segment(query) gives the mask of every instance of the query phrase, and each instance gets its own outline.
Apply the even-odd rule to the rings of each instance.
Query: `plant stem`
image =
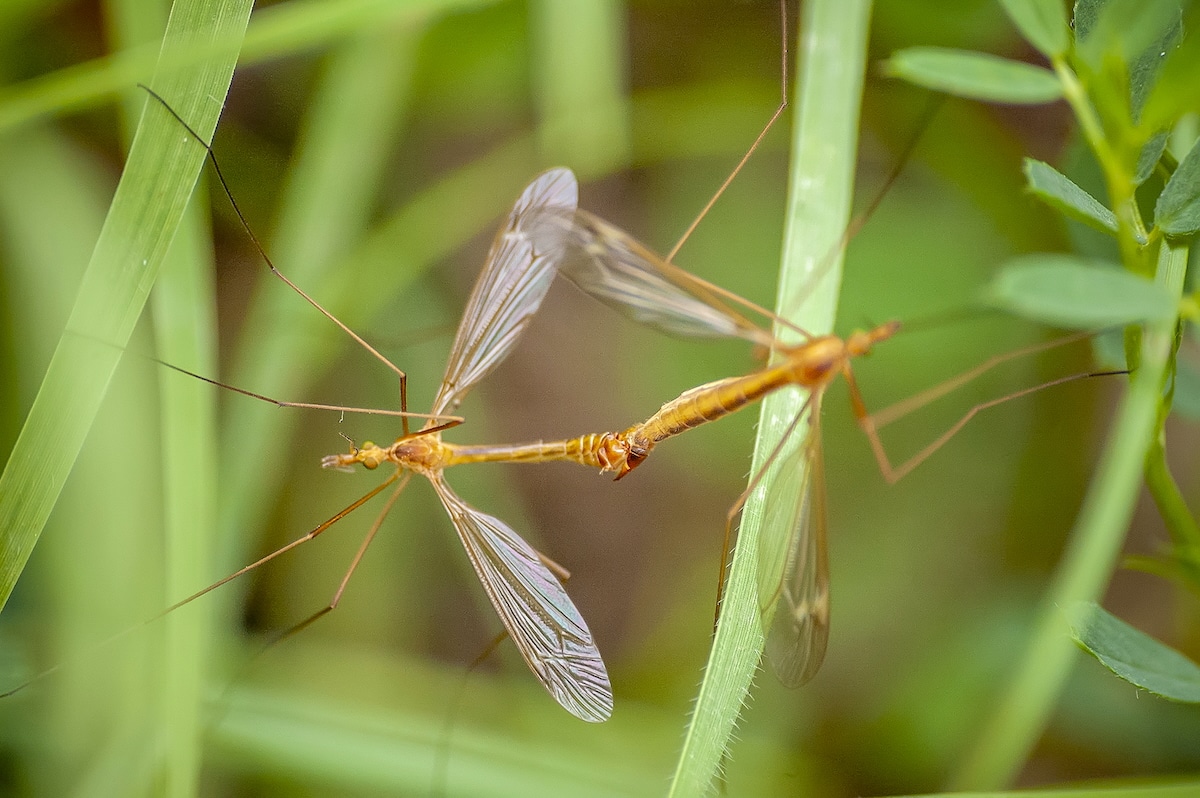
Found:
[[[776,311],[815,333],[832,329],[840,283],[840,252],[830,261],[849,219],[861,92],[865,68],[871,4],[866,1],[815,0],[804,5],[800,28],[799,78],[794,97],[795,119],[788,209]],[[754,677],[764,648],[758,573],[760,537],[780,547],[795,530],[763,530],[764,503],[798,501],[795,495],[767,497],[760,488],[746,502],[711,654],[671,787],[671,796],[700,796],[711,789]],[[757,473],[806,400],[796,391],[781,391],[765,400],[762,407],[752,473]],[[796,434],[788,447],[805,446],[804,435]],[[784,451],[775,462],[788,459]]]
[[[1000,789],[1011,781],[1040,735],[1074,663],[1076,651],[1061,612],[1079,600],[1099,601],[1116,567],[1140,486],[1145,456],[1152,442],[1161,399],[1161,384],[1172,352],[1174,320],[1150,326],[1142,337],[1140,366],[1132,375],[1129,388],[1116,413],[1115,422],[1053,582],[1042,603],[1029,644],[1001,700],[976,743],[948,784],[951,790]],[[1164,242],[1160,254],[1157,278],[1177,297],[1182,289],[1187,250],[1172,249]]]

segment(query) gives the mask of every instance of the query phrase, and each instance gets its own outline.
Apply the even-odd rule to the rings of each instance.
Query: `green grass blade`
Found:
[[[211,577],[216,525],[217,487],[215,391],[211,387],[163,368],[158,372],[160,388],[164,498],[164,604],[174,596],[185,595]],[[195,602],[172,613],[165,620],[165,646],[162,665],[161,733],[164,739],[164,795],[185,796],[196,793],[201,758],[203,726],[202,707],[212,612],[211,603]],[[152,296],[158,357],[170,363],[181,364],[201,374],[216,372],[216,307],[211,251],[205,247],[211,239],[204,228],[198,206],[192,206],[186,216]]]
[[[213,389],[165,369],[145,369],[146,375],[157,377],[162,520],[143,533],[162,565],[152,570],[162,578],[147,579],[156,589],[148,615],[206,580],[211,569],[217,491],[215,395]],[[141,741],[140,757],[146,763],[143,783],[172,798],[186,798],[197,794],[202,754],[202,708],[212,613],[209,606],[199,602],[164,618],[159,645],[152,649],[146,665],[157,676],[142,686],[158,715],[151,719],[154,745]],[[203,191],[194,193],[151,295],[156,354],[166,362],[185,365],[198,373],[215,373],[217,336],[211,236],[202,218],[206,212]],[[166,23],[167,4],[154,14],[142,0],[115,0],[108,5],[115,43],[125,50],[156,41]],[[145,96],[134,95],[125,104],[123,120],[128,139],[134,132]],[[128,771],[127,755],[114,751],[105,765],[110,772]]]
[[[164,113],[147,113],[135,138],[126,167],[67,324],[22,431],[0,479],[0,604],[5,602],[30,555],[78,453],[136,321],[188,201],[204,152],[179,134],[177,123]],[[154,76],[157,87],[178,104],[177,110],[195,121],[201,134],[212,133],[236,62],[237,50],[249,11],[249,3],[238,0],[204,3],[193,0],[176,4],[164,41],[164,52],[207,40],[219,43],[222,49],[204,66]]]
[[[825,265],[847,225],[853,184],[859,108],[866,57],[870,2],[844,3],[822,0],[804,5],[799,76],[795,98],[795,122],[787,223],[776,311],[816,333],[832,329],[840,283],[840,263]],[[788,501],[789,497],[765,497],[757,490],[746,503],[711,654],[671,788],[671,795],[700,795],[711,789],[758,667],[764,644],[757,575],[758,546],[777,544],[792,531],[763,529],[764,504],[768,499]],[[752,473],[757,473],[806,398],[788,390],[769,397],[763,404]],[[815,268],[826,269],[815,287],[811,281]],[[797,434],[790,446],[805,445]]]

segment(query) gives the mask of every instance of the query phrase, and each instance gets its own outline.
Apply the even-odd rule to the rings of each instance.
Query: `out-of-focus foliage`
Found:
[[[240,206],[282,270],[408,372],[410,407],[424,410],[436,391],[454,326],[495,224],[533,173],[559,163],[581,172],[581,205],[666,251],[748,146],[778,99],[778,8],[772,3],[603,2],[570,16],[537,3],[324,1],[275,3],[257,10],[214,146]],[[612,675],[617,707],[606,725],[582,724],[554,705],[508,645],[465,678],[465,669],[500,629],[435,498],[414,482],[371,546],[336,612],[260,654],[264,643],[327,603],[378,510],[360,509],[320,539],[198,601],[213,617],[197,743],[203,794],[659,795],[669,777],[710,640],[722,524],[748,470],[752,417],[744,413],[680,437],[619,485],[570,465],[465,467],[450,477],[464,499],[506,520],[573,574],[567,588],[592,628]],[[1118,383],[1088,379],[991,409],[898,486],[884,485],[839,384],[824,401],[834,610],[828,660],[802,691],[785,691],[764,674],[725,768],[730,795],[854,795],[936,791],[963,756],[1017,658],[1080,501]],[[150,618],[174,601],[309,530],[376,484],[377,476],[322,472],[318,459],[354,441],[395,437],[390,420],[281,410],[220,392],[218,514],[201,583],[165,589],[159,365],[127,355],[43,536],[0,619],[0,690],[58,662],[64,667],[0,703],[0,793],[186,794],[161,756],[163,733],[183,735],[158,683],[165,644],[156,623],[97,649],[92,643]],[[145,76],[116,57],[117,5],[26,1],[0,11],[0,258],[0,450],[10,451],[60,335],[123,162],[117,101],[144,102],[133,83]],[[1077,141],[1060,107],[998,109],[952,98],[937,115],[904,173],[848,249],[840,331],[884,319],[940,319],[970,304],[1001,263],[1018,253],[1063,250],[1073,232],[1023,191],[1022,157],[1054,164],[1095,197],[1102,193],[1067,166]],[[626,427],[689,387],[755,367],[755,353],[738,344],[670,340],[637,327],[564,286],[555,289],[516,352],[462,408],[469,422],[446,435],[459,443],[551,439]],[[396,379],[272,277],[210,185],[221,380],[284,399],[395,407]],[[1027,785],[1112,776],[1163,776],[1200,767],[1196,710],[1138,696],[1091,662],[1076,669],[1020,780]],[[779,258],[787,136],[777,129],[678,255],[681,266],[769,306]],[[878,409],[997,354],[1054,335],[1032,324],[983,315],[901,334],[856,369],[867,403]],[[1045,66],[995,3],[930,2],[876,7],[873,48],[880,58],[910,45],[977,50]],[[1090,367],[1085,345],[1010,364],[884,434],[899,455],[918,451],[974,403]],[[1156,576],[1118,572],[1103,606],[1196,659],[1196,603]],[[867,87],[859,196],[875,194],[928,100],[924,92],[878,78]],[[1190,428],[1170,429],[1184,495],[1195,497]],[[1127,549],[1156,552],[1165,533],[1150,511],[1137,515]],[[146,314],[130,348],[151,354],[160,319]],[[1154,91],[1144,107],[1150,112],[1176,105]]]
[[[949,783],[955,789],[995,789],[1011,782],[1041,735],[1070,676],[1074,658],[1064,638],[1060,607],[1093,608],[1075,616],[1073,639],[1121,678],[1175,700],[1191,693],[1179,681],[1195,666],[1183,655],[1103,612],[1096,603],[1110,587],[1144,482],[1171,537],[1171,548],[1156,557],[1132,557],[1128,562],[1199,593],[1200,529],[1166,455],[1166,422],[1177,394],[1185,413],[1194,402],[1191,369],[1180,358],[1185,329],[1197,322],[1196,295],[1188,293],[1187,270],[1200,220],[1200,148],[1196,142],[1195,110],[1184,102],[1162,101],[1163,94],[1180,94],[1169,81],[1158,82],[1172,61],[1190,58],[1183,5],[1170,0],[1142,4],[1118,0],[1081,0],[1072,7],[1070,21],[1055,0],[1009,0],[1004,7],[1024,36],[1048,58],[1050,68],[1034,72],[1024,63],[983,53],[955,51],[930,58],[928,48],[910,48],[892,57],[889,72],[915,83],[970,98],[1006,102],[1037,101],[1029,89],[1040,81],[1058,85],[1043,98],[1062,97],[1071,109],[1092,164],[1092,182],[1103,184],[1103,201],[1044,162],[1025,160],[1030,192],[1067,217],[1109,235],[1107,263],[1061,254],[1026,255],[1001,270],[985,294],[988,303],[1018,315],[1062,326],[1091,329],[1124,325],[1124,353],[1130,388],[1113,415],[1112,426],[1066,547],[1024,650],[980,736]],[[1158,99],[1157,115],[1142,114],[1147,103]]]

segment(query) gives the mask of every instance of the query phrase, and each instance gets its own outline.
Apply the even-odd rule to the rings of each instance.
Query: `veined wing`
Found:
[[[765,347],[771,347],[773,338],[732,308],[726,300],[732,300],[733,296],[662,259],[628,234],[585,210],[567,214],[549,210],[536,213],[530,227],[534,241],[562,244],[566,249],[559,271],[585,292],[636,321],[675,335],[689,337],[740,337]]]
[[[528,232],[527,224],[531,213],[540,209],[569,214],[575,210],[578,196],[577,182],[571,170],[559,168],[542,173],[529,184],[518,199],[504,224],[498,232],[469,299],[453,345],[442,385],[433,405],[432,414],[444,415],[456,409],[471,388],[506,358],[544,298],[552,282],[563,248],[547,235],[535,246]]]
[[[458,533],[486,592],[509,634],[531,670],[556,701],[575,716],[590,722],[602,722],[610,716],[613,705],[611,687],[605,667],[584,620],[560,583],[526,542],[502,521],[475,509],[461,500],[437,473],[430,478]]]
[[[798,687],[811,679],[819,669],[825,655],[829,626],[829,584],[823,456],[819,429],[820,396],[815,394],[810,402],[810,428],[808,439],[780,454],[779,462],[767,473],[762,489],[775,500],[766,507],[759,546],[760,607],[764,618],[772,617],[766,644],[767,655],[780,681],[789,688]],[[788,535],[786,542],[776,535]]]

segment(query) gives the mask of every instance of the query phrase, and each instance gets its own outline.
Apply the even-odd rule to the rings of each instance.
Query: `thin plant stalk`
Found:
[[[1010,783],[1041,735],[1079,653],[1062,613],[1078,601],[1100,601],[1116,567],[1141,485],[1146,454],[1156,431],[1164,378],[1173,347],[1174,321],[1149,326],[1142,338],[1140,367],[1132,374],[1129,388],[1118,408],[1110,434],[1053,581],[1042,602],[1027,647],[993,713],[977,741],[949,783],[952,790],[998,789]],[[1156,278],[1178,297],[1182,291],[1188,250],[1162,244]]]
[[[804,4],[800,24],[798,77],[793,104],[795,118],[786,227],[776,312],[817,335],[832,329],[840,284],[840,262],[829,265],[827,260],[849,221],[861,93],[867,55],[871,3],[819,0]],[[758,669],[765,642],[759,602],[758,546],[784,545],[792,530],[762,529],[764,495],[756,490],[746,502],[710,657],[671,786],[671,796],[699,795],[711,790]],[[762,406],[752,473],[757,473],[807,398],[796,391],[783,391],[770,396]],[[793,446],[804,446],[803,435],[793,435]],[[811,284],[815,271],[821,271],[817,285]],[[787,501],[791,498],[770,497],[774,501]]]

